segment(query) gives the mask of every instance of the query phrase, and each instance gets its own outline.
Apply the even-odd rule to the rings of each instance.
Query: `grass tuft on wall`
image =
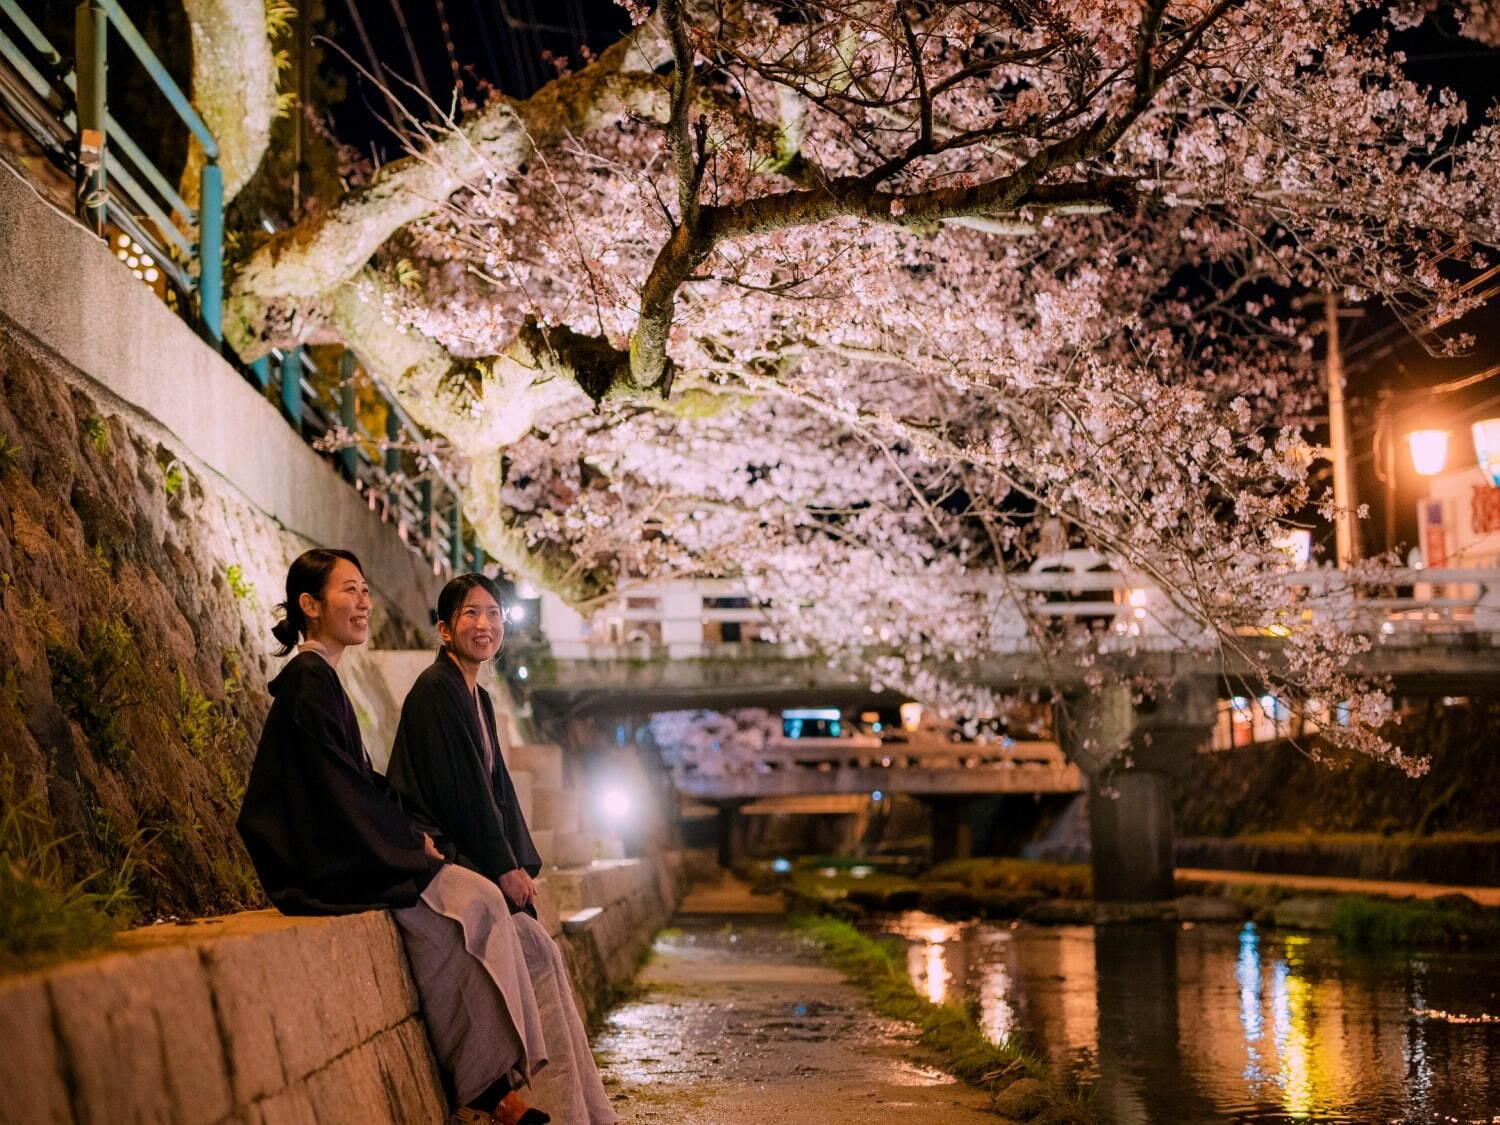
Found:
[[[57,851],[64,841],[46,838],[47,821],[40,813],[39,800],[34,797],[13,804],[0,815],[0,972],[32,968],[106,944],[132,917],[135,904],[130,888],[136,861],[128,857],[114,872],[97,871],[75,881],[68,877]]]

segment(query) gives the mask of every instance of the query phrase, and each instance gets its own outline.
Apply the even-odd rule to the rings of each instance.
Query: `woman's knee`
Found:
[[[513,916],[517,934],[529,969],[535,978],[541,972],[564,970],[561,953],[556,943],[539,921],[524,912]]]

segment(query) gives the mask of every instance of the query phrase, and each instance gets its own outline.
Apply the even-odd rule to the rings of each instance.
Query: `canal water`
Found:
[[[991,1039],[1017,1038],[1049,1059],[1055,1071],[1089,1086],[1099,1119],[1112,1125],[1219,1125],[1223,1123],[1318,1123],[1358,1125],[1500,1122],[1500,951],[1372,955],[1342,952],[1330,937],[1231,925],[1191,924],[1049,927],[1007,923],[954,923],[916,912],[884,919],[879,928],[908,939],[908,968],[915,987],[934,1001],[967,1003]]]

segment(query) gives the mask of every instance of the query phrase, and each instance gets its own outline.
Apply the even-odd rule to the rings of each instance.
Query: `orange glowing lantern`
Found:
[[[1447,459],[1448,431],[1429,429],[1414,431],[1407,435],[1415,471],[1421,476],[1435,476],[1443,470]]]

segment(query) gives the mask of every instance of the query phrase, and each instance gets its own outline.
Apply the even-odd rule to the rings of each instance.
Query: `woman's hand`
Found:
[[[531,904],[535,896],[535,885],[530,875],[520,868],[502,874],[498,881],[500,888],[508,900],[517,907],[523,908]]]
[[[430,834],[423,833],[423,844],[426,854],[431,857],[443,862],[447,862],[445,857],[438,849]]]

